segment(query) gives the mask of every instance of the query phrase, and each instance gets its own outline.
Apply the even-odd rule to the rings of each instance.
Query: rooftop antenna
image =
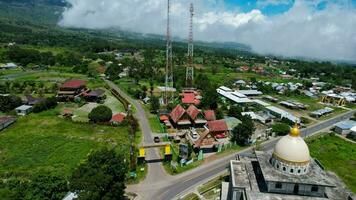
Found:
[[[173,70],[172,51],[171,31],[170,28],[170,6],[171,0],[168,0],[167,3],[167,23],[166,42],[166,56],[165,83],[164,99],[164,103],[167,105],[171,99],[172,99],[173,95],[172,91],[167,91],[172,88],[173,88]]]
[[[193,34],[193,22],[194,10],[193,3],[191,3],[190,6],[190,23],[189,30],[188,49],[188,61],[186,69],[186,87],[191,87],[193,86],[194,78],[194,72],[193,57],[194,53]]]

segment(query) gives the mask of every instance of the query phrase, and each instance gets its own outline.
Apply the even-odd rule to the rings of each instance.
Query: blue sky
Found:
[[[230,9],[235,10],[233,9],[238,9],[243,12],[249,12],[254,9],[258,9],[262,11],[263,14],[269,16],[279,14],[288,11],[293,5],[295,1],[296,0],[225,0],[226,4],[228,5]],[[354,7],[356,6],[356,0],[319,0],[319,3],[314,7],[319,10],[325,9],[328,3],[331,3],[348,4]],[[314,0],[308,0],[311,2],[317,2]]]

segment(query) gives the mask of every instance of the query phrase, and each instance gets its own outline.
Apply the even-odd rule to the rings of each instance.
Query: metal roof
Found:
[[[335,124],[335,127],[342,128],[340,129],[347,130],[353,128],[355,125],[356,127],[356,121],[350,120],[346,120],[348,121],[342,121],[338,123]]]

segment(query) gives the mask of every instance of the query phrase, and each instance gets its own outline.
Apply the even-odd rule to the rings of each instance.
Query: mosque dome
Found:
[[[310,158],[309,149],[307,145],[303,139],[300,135],[300,131],[298,127],[294,126],[290,131],[289,135],[284,136],[279,140],[275,146],[274,151],[272,157],[274,161],[276,167],[278,170],[280,165],[285,166],[289,169],[292,168],[297,167],[297,169],[301,167],[306,168],[309,166]],[[307,169],[303,170],[303,172],[307,173]],[[290,170],[294,173],[298,173],[294,170]],[[302,173],[299,169],[297,172]]]

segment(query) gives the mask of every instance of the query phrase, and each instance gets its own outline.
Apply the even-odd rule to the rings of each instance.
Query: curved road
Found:
[[[230,160],[235,159],[235,153],[229,155],[208,163],[181,174],[175,176],[171,176],[167,174],[160,163],[148,163],[148,174],[145,180],[138,184],[128,186],[127,191],[135,193],[138,195],[137,200],[145,199],[149,200],[154,199],[160,199],[165,200],[176,199],[183,194],[204,182],[222,173],[227,171]],[[136,107],[137,111],[135,116],[139,121],[144,137],[142,143],[153,143],[153,136],[144,110],[138,101],[134,100],[117,87],[115,84],[110,81],[106,80],[107,84],[112,88],[116,90],[133,105]],[[350,118],[356,110],[352,110],[348,112],[301,130],[302,137],[307,137],[317,133],[321,130],[331,127],[333,124]],[[266,151],[272,150],[279,138],[275,138],[260,144],[261,150]],[[156,159],[160,157],[157,151],[153,149],[149,149],[147,152],[148,159]],[[239,152],[240,153],[250,153],[253,151],[253,147],[251,147]]]

